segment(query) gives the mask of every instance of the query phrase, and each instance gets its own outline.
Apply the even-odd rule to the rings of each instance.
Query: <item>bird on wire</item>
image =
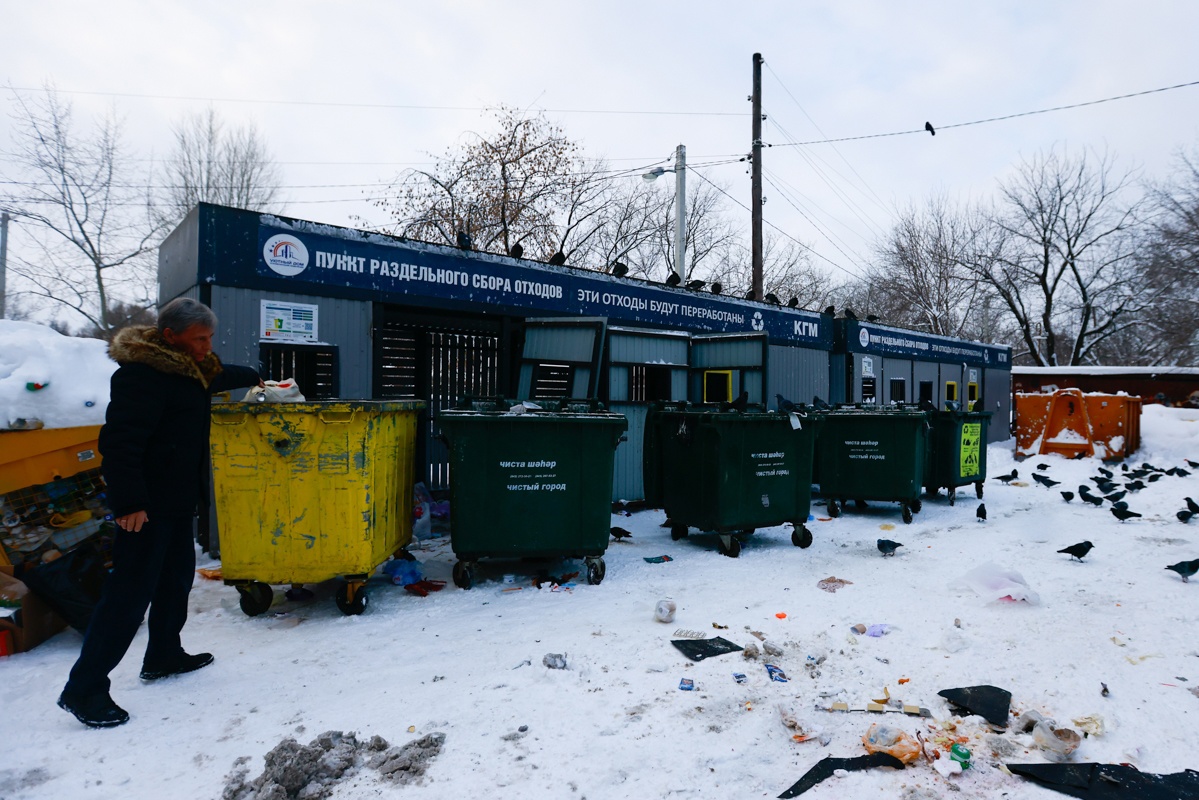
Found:
[[[524,249],[520,242],[516,243],[510,248],[509,255],[514,258],[519,259],[523,258]]]
[[[1035,481],[1043,485],[1047,488],[1052,488],[1057,485],[1060,485],[1061,481],[1056,481],[1040,474],[1034,473],[1032,476]]]
[[[679,286],[681,282],[681,278],[678,273],[671,272],[666,279],[665,284],[670,287],[675,287]]]
[[[1086,556],[1093,547],[1092,541],[1084,541],[1056,551],[1056,552],[1070,555],[1072,559],[1076,559],[1080,561]]]
[[[554,253],[550,258],[548,264],[556,266],[562,266],[566,264],[566,255],[560,250]]]
[[[610,532],[613,538],[618,542],[632,537],[631,532],[621,527],[614,526],[610,528]]]
[[[1141,513],[1134,512],[1125,508],[1120,508],[1113,506],[1110,510],[1113,515],[1122,523],[1129,519],[1142,517]]]
[[[1188,510],[1195,514],[1199,514],[1199,503],[1197,503],[1190,497],[1186,497],[1185,500]]]
[[[456,234],[456,242],[458,247],[463,250],[472,250],[473,246],[471,238],[464,230],[458,230]]]
[[[1072,502],[1075,496],[1074,492],[1068,491],[1061,491],[1060,493],[1063,498],[1067,503]]]
[[[924,129],[932,135],[935,136],[936,134],[935,130],[931,123],[932,122],[925,121]]]
[[[987,522],[987,511],[984,503],[980,503],[976,510],[976,518],[978,522]]]
[[[720,295],[723,289],[722,284],[718,282],[713,282],[710,287],[711,293],[715,295]]]
[[[706,282],[696,279],[689,281],[684,285],[690,290],[697,291],[703,288]]]
[[[877,547],[884,557],[894,556],[897,548],[904,546],[902,544],[888,539],[883,539],[881,538],[877,540]]]
[[[611,275],[618,277],[623,277],[627,275],[628,271],[628,266],[622,262],[616,261],[611,264]]]
[[[1195,575],[1199,570],[1199,559],[1188,561],[1182,561],[1164,568],[1175,572],[1181,576],[1183,582],[1189,582],[1189,577]]]
[[[995,476],[992,478],[1002,482],[1007,485],[1018,477],[1018,470],[1015,467],[1010,474]]]

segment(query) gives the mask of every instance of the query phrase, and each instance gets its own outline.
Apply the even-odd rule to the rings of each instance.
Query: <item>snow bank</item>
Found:
[[[117,365],[107,357],[107,343],[101,340],[64,336],[43,325],[0,319],[0,427],[9,427],[18,419],[40,419],[46,428],[58,428],[102,424],[109,395],[109,379]]]

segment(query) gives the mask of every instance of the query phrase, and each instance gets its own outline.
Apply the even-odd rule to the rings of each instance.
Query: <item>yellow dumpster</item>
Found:
[[[219,404],[213,406],[211,443],[216,511],[221,537],[222,579],[239,590],[241,608],[250,617],[267,611],[274,597],[270,584],[316,583],[340,576],[345,579],[336,596],[339,609],[346,614],[360,614],[366,607],[365,581],[377,566],[410,544],[412,533],[416,421],[423,403],[406,401],[329,401],[281,404]]]

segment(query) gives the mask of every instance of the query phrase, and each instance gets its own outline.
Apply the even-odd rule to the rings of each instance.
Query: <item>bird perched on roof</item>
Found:
[[[747,290],[744,296],[744,299],[749,300],[754,300],[756,295],[755,296],[755,292],[752,288]]]
[[[523,257],[524,249],[520,242],[516,243],[510,248],[509,255],[514,258],[519,259]]]
[[[685,285],[686,288],[695,291],[697,291],[703,288],[705,284],[705,281],[694,279],[695,280],[688,281]]]
[[[1010,474],[995,476],[992,478],[1007,484],[1018,477],[1018,470],[1015,467]]]
[[[1093,547],[1092,541],[1084,541],[1056,551],[1062,553],[1070,555],[1072,559],[1076,558],[1081,562]]]
[[[1074,499],[1075,495],[1073,492],[1067,491],[1061,491],[1060,493],[1064,500],[1068,503]]]
[[[723,288],[721,282],[713,282],[710,287],[710,292],[715,295],[721,295]]]
[[[795,403],[789,400],[780,394],[776,394],[776,398],[779,410],[786,412],[796,411],[799,407]]]
[[[617,277],[624,277],[628,272],[628,266],[622,262],[616,261],[611,264],[611,269],[610,274]]]
[[[1181,577],[1183,582],[1189,582],[1189,577],[1199,572],[1199,559],[1188,561],[1182,561],[1164,568],[1178,573]]]
[[[1186,497],[1185,500],[1188,510],[1195,514],[1199,514],[1199,503],[1197,503],[1190,497]]]
[[[678,273],[674,272],[670,272],[664,284],[670,287],[678,287],[682,281]]]
[[[781,301],[775,294],[771,293],[766,293],[765,298],[766,302],[771,303],[777,305],[781,305]]]
[[[980,522],[985,522],[987,519],[987,511],[984,503],[980,503],[976,510],[976,519]]]
[[[1176,513],[1176,518],[1181,522],[1185,524],[1194,516],[1194,512],[1187,510],[1181,510]]]
[[[748,391],[742,391],[737,398],[730,402],[721,404],[721,411],[727,411],[744,412],[748,405],[749,395]]]
[[[562,266],[566,264],[566,255],[560,250],[554,253],[550,258],[548,263],[555,266]]]
[[[888,539],[879,538],[877,541],[878,550],[882,553],[884,557],[893,556],[898,548],[903,546],[902,544]]]
[[[927,120],[924,126],[924,130],[928,131],[931,135],[935,136],[936,134],[934,127]]]
[[[613,538],[617,541],[621,541],[632,537],[631,532],[621,527],[615,526],[610,528],[610,532]]]
[[[789,300],[787,304],[788,308],[797,308],[799,305],[799,301],[798,297],[792,296]]]
[[[877,322],[882,318],[877,315],[873,314],[867,314],[867,322]]]
[[[833,305],[829,305],[821,312],[830,316],[835,316],[835,308]]]
[[[1141,513],[1134,512],[1126,508],[1120,508],[1113,506],[1110,510],[1113,515],[1119,519],[1122,523],[1129,519],[1134,518],[1142,517]]]
[[[812,406],[818,410],[826,411],[832,408],[828,403],[818,396],[813,395]]]
[[[851,308],[845,308],[843,311],[844,318],[848,319],[857,320],[858,318]]]
[[[472,250],[473,246],[471,238],[464,230],[458,230],[456,234],[456,240],[458,248],[465,250]]]
[[[1032,476],[1035,481],[1043,485],[1047,488],[1051,488],[1061,483],[1060,481],[1056,481],[1042,475],[1034,473]]]

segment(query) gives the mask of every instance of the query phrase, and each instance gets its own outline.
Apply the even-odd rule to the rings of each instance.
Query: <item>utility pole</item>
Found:
[[[761,71],[762,57],[760,53],[753,53],[752,131],[751,180],[752,261],[752,287],[755,300],[762,301],[764,297],[763,278],[762,186],[762,175],[761,154],[762,150]]]
[[[10,216],[6,211],[0,214],[0,319],[4,319],[6,307],[6,278],[7,256],[8,225],[10,220]]]
[[[681,282],[686,277],[686,192],[685,187],[686,165],[686,150],[684,145],[680,144],[676,150],[675,176],[676,190],[676,215],[675,248],[676,258],[675,271]]]

